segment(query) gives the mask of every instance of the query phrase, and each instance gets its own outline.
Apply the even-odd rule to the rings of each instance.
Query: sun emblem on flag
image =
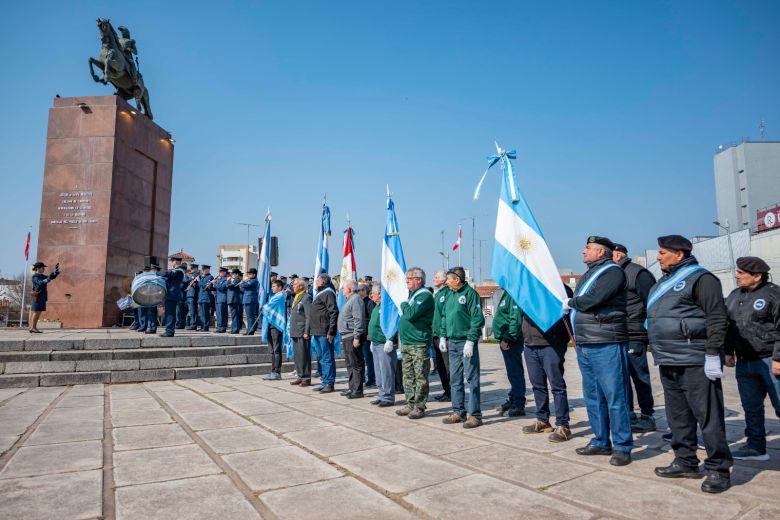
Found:
[[[535,243],[531,238],[527,236],[523,236],[518,240],[519,252],[526,254],[532,252],[535,248]]]
[[[398,274],[397,272],[393,270],[389,270],[385,275],[385,282],[390,283],[398,279]]]

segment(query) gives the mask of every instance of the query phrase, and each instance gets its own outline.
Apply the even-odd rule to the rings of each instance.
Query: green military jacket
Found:
[[[387,340],[381,327],[381,317],[380,313],[381,303],[374,307],[368,325],[368,335],[372,343],[377,344],[384,344]],[[393,342],[397,343],[398,336],[396,332],[393,338]]]
[[[398,328],[399,338],[401,345],[430,345],[432,340],[432,325],[434,310],[434,304],[433,295],[424,287],[422,287],[412,293],[407,301],[401,304],[401,313]]]
[[[496,339],[500,341],[505,341],[509,343],[523,343],[522,324],[523,312],[507,291],[505,291],[495,311],[493,321],[493,334]]]
[[[453,340],[465,340],[478,342],[481,336],[481,330],[485,323],[480,297],[474,289],[465,282],[456,292],[451,290],[446,294],[441,310],[441,319],[439,327],[439,337],[444,337]]]
[[[438,291],[434,296],[435,302],[435,306],[432,329],[434,337],[439,337],[439,333],[441,326],[441,314],[444,303],[447,295],[451,290],[445,286]]]

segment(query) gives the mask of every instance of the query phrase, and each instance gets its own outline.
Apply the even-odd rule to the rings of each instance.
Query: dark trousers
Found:
[[[272,356],[272,372],[279,374],[281,373],[282,359],[282,339],[283,335],[281,331],[270,325],[268,327],[268,334],[269,344]]]
[[[450,381],[449,376],[449,356],[445,353],[441,352],[438,347],[439,338],[434,338],[433,346],[435,367],[440,379],[442,388],[444,395],[449,396],[451,395]]]
[[[293,338],[294,342],[294,358],[295,368],[297,375],[301,380],[310,381],[311,377],[311,347],[310,340],[300,337],[298,338]]]
[[[395,383],[395,388],[396,392],[404,392],[403,379],[403,370],[402,361],[398,358],[396,362]]]
[[[246,317],[247,323],[246,328],[247,326],[246,335],[253,335],[257,329],[258,325],[258,303],[248,303],[243,305],[243,310]]]
[[[165,334],[173,336],[175,332],[176,318],[176,314],[178,305],[178,301],[172,301],[166,300],[164,304],[164,312]]]
[[[738,360],[735,373],[742,406],[745,412],[745,433],[748,445],[760,453],[766,453],[765,409],[764,404],[767,395],[776,415],[780,419],[780,376],[776,376],[771,373],[771,356],[760,359],[752,360]]]
[[[227,303],[221,302],[215,304],[216,318],[216,325],[217,331],[221,332],[225,332],[227,330],[228,322],[228,307]]]
[[[510,385],[510,390],[508,394],[508,399],[512,406],[518,408],[525,408],[526,400],[525,394],[526,390],[524,369],[523,364],[523,351],[524,347],[522,342],[510,342],[508,351],[500,348],[504,361]]]
[[[365,375],[365,360],[363,352],[362,345],[357,348],[353,346],[353,338],[345,339],[341,338],[341,343],[342,351],[348,364],[349,369],[349,389],[354,393],[363,393],[363,383]]]
[[[728,474],[733,461],[726,438],[725,429],[723,394],[721,380],[711,381],[706,377],[702,366],[660,366],[660,378],[664,391],[666,415],[672,434],[671,446],[675,453],[675,462],[688,468],[696,468],[699,463],[697,455],[697,423],[701,430],[707,455],[704,461],[705,470]]]
[[[142,332],[146,329],[146,322],[147,318],[146,313],[146,309],[142,307],[136,307],[134,311],[136,329]]]
[[[569,426],[570,421],[566,382],[564,378],[564,370],[565,356],[567,349],[566,345],[558,346],[525,346],[524,353],[528,377],[533,389],[535,403],[537,409],[536,418],[541,421],[549,422],[550,413],[548,383],[553,395],[556,420],[556,426]]]
[[[196,329],[201,323],[198,313],[198,305],[197,301],[193,298],[187,298],[188,318],[187,324],[190,329]]]
[[[634,406],[634,388],[636,392],[636,396],[641,414],[648,416],[653,416],[654,410],[654,400],[652,392],[650,375],[647,357],[647,344],[640,342],[629,342],[627,353],[630,381],[628,386],[629,408],[629,412],[633,414]]]
[[[175,327],[178,329],[184,329],[186,325],[187,311],[187,306],[186,301],[177,302],[177,306],[176,321]]]
[[[145,327],[138,330],[146,330],[152,333],[156,332],[158,324],[158,315],[157,308],[155,305],[154,307],[142,308],[140,310],[140,314],[145,316]]]
[[[235,334],[239,333],[242,327],[242,309],[241,304],[228,304],[231,320],[231,333]]]
[[[201,325],[203,331],[208,331],[211,323],[211,302],[205,302],[203,303],[199,303],[198,305],[200,312],[199,316]]]
[[[365,370],[366,374],[365,379],[367,385],[376,385],[376,376],[373,355],[371,349],[371,342],[365,339],[364,339],[361,346],[363,353],[363,357],[365,361],[366,368]]]

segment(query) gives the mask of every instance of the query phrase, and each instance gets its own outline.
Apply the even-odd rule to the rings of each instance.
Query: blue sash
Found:
[[[681,269],[673,276],[663,282],[656,284],[651,291],[647,304],[647,310],[649,313],[651,306],[655,303],[669,291],[679,283],[694,273],[705,268],[697,264],[694,264]],[[647,329],[648,321],[647,318],[644,323],[645,330]]]
[[[582,285],[575,296],[581,296],[587,293],[587,292],[596,280],[606,271],[611,268],[620,266],[614,263],[609,263],[600,268]],[[577,310],[572,308],[570,312],[570,316],[573,334],[576,336],[575,323]]]

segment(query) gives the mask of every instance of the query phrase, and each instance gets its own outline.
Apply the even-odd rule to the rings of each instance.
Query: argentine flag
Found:
[[[406,268],[393,201],[388,190],[387,205],[387,219],[382,248],[381,277],[382,287],[382,304],[380,308],[380,325],[386,338],[392,338],[397,331],[400,314],[400,305],[409,298],[405,278]]]
[[[269,211],[265,219],[266,225],[261,248],[259,260],[258,278],[259,284],[259,307],[261,311],[268,300],[270,293],[270,274],[271,270],[270,259],[270,233],[271,215]],[[268,320],[263,312],[262,329],[262,340],[267,342],[268,336]]]
[[[506,152],[497,146],[498,154],[503,170],[502,187],[498,207],[492,263],[492,276],[501,287],[505,289],[526,314],[545,332],[563,317],[562,302],[567,298],[561,278],[543,235],[526,201],[516,188],[516,182],[511,162]]]
[[[315,260],[314,281],[321,274],[327,274],[329,269],[328,239],[331,235],[330,216],[330,210],[324,201],[323,204],[321,223],[321,230],[319,236],[317,255]],[[316,282],[313,288],[313,295],[316,295]]]

